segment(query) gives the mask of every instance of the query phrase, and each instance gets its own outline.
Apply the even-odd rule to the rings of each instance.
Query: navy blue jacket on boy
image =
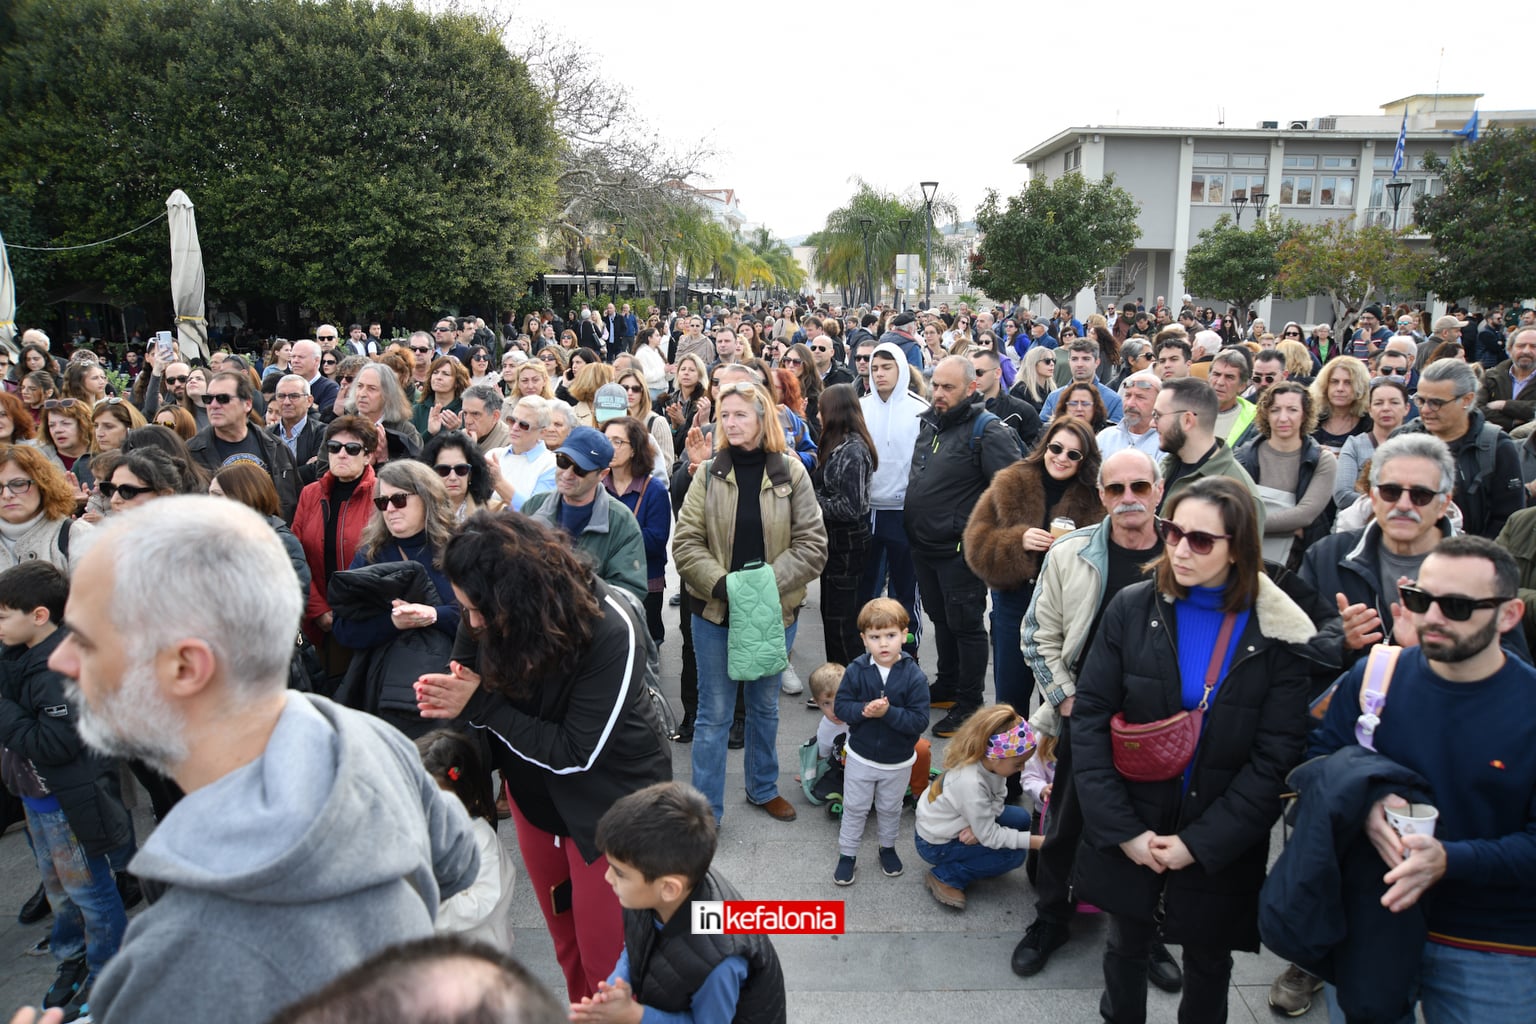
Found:
[[[64,677],[48,668],[47,661],[65,635],[61,629],[31,648],[13,647],[0,656],[0,744],[9,756],[28,759],[50,794],[56,797],[74,835],[88,856],[100,856],[126,843],[130,837],[130,816],[118,795],[114,778],[116,762],[98,755],[83,746],[76,729],[77,708],[66,699]]]
[[[867,652],[857,658],[846,668],[836,696],[834,708],[837,717],[848,725],[848,749],[865,761],[888,765],[901,765],[911,759],[917,741],[929,724],[930,715],[928,679],[913,658],[904,652],[885,680]],[[867,718],[862,714],[865,705],[882,696],[889,698],[890,706],[884,716]]]

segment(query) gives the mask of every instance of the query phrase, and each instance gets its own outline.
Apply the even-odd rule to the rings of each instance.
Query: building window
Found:
[[[1193,167],[1220,168],[1228,166],[1228,156],[1224,154],[1202,153],[1196,152],[1193,157]]]
[[[1292,156],[1288,155],[1283,158],[1283,167],[1287,170],[1315,170],[1317,166],[1317,156]]]
[[[1237,168],[1256,168],[1261,169],[1267,167],[1267,156],[1255,154],[1248,155],[1239,154],[1231,156],[1231,166]]]
[[[1328,206],[1354,207],[1355,177],[1322,176],[1318,193],[1318,205]]]
[[[1358,167],[1358,158],[1352,157],[1332,156],[1334,157],[1323,157],[1322,168],[1326,170],[1352,170]]]
[[[1261,175],[1255,175],[1233,174],[1231,178],[1230,200],[1243,199],[1252,200],[1253,194],[1265,191],[1265,177]]]
[[[1191,178],[1190,200],[1191,204],[1200,204],[1221,205],[1227,202],[1226,183],[1226,174],[1207,174],[1195,173]]]
[[[1067,151],[1064,158],[1064,171],[1069,172],[1079,169],[1081,165],[1082,151],[1080,146]]]
[[[1313,202],[1314,176],[1310,175],[1285,175],[1280,180],[1280,193],[1279,202],[1283,205],[1311,206]]]

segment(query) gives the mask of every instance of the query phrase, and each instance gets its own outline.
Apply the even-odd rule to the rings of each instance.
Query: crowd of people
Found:
[[[902,809],[913,806],[925,887],[941,906],[963,911],[971,884],[1030,864],[1037,914],[1010,959],[1020,976],[1041,972],[1085,908],[1109,916],[1101,1016],[1116,1023],[1145,1020],[1148,983],[1181,994],[1181,1020],[1224,1020],[1233,953],[1267,944],[1292,962],[1268,995],[1276,1011],[1301,1015],[1325,986],[1335,1020],[1513,1020],[1536,994],[1536,711],[1521,690],[1536,682],[1536,389],[1536,311],[1491,309],[1475,321],[1369,306],[1346,333],[1199,308],[1185,298],[1074,317],[1070,309],[848,309],[803,299],[776,306],[544,311],[498,333],[460,317],[387,341],[376,323],[273,342],[261,357],[133,350],[119,365],[94,345],[56,353],[44,331],[26,330],[0,396],[0,715],[3,776],[43,876],[21,919],[54,922],[37,949],[58,961],[48,1019],[165,1020],[174,1013],[255,1024],[330,999],[358,999],[403,941],[424,957],[475,959],[517,989],[506,911],[518,869],[495,836],[508,817],[578,1020],[636,1019],[643,1007],[702,1020],[785,1019],[784,979],[770,941],[691,936],[687,904],[736,892],[709,864],[726,812],[729,750],[742,749],[746,805],[784,823],[827,800],[843,815],[832,883],[854,885],[866,819],[875,816],[881,874],[899,876]],[[824,648],[798,651],[820,721],[792,798],[780,791],[779,708],[806,689],[791,661],[814,583]],[[1293,790],[1301,815],[1333,814],[1330,842],[1292,843],[1269,872],[1271,834]],[[680,645],[682,715],[669,730],[655,710],[660,646]],[[157,826],[141,843],[123,801],[124,786],[146,791]],[[1427,805],[1439,813],[1433,834],[1394,831],[1389,821]],[[1300,926],[1284,911],[1340,889],[1348,892]],[[672,782],[673,745],[689,745],[689,786]],[[933,664],[918,663],[924,629],[933,630]],[[946,743],[930,782],[930,734]],[[434,928],[464,941],[421,945]],[[1395,929],[1394,957],[1374,937]]]

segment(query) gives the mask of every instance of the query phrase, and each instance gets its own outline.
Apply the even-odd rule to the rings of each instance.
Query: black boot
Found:
[[[745,724],[744,721],[733,721],[729,732],[728,741],[728,749],[733,750],[743,749],[745,744],[744,733]]]
[[[53,913],[44,886],[40,883],[34,893],[25,901],[18,916],[19,923],[26,925],[35,924]]]
[[[691,714],[685,714],[678,727],[670,738],[675,742],[682,744],[693,742],[695,727],[695,717]]]

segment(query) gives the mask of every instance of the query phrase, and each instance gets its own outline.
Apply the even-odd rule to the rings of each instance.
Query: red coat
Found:
[[[311,572],[311,583],[304,623],[313,640],[319,636],[312,621],[331,610],[326,595],[329,580],[325,572],[325,533],[334,478],[328,471],[318,480],[304,487],[300,494],[292,530],[302,544]],[[373,514],[374,471],[370,466],[365,468],[350,498],[340,512],[337,522],[336,568],[341,571],[350,565],[358,548],[361,533]]]

